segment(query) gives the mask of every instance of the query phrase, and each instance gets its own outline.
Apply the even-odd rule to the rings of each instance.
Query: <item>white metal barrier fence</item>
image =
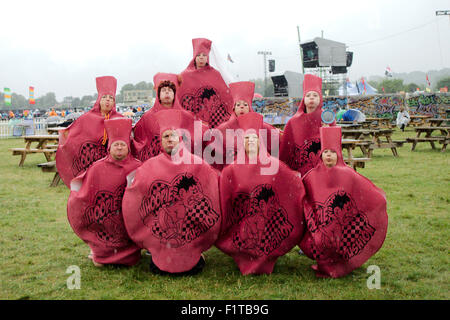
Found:
[[[29,120],[23,119],[9,119],[11,120],[4,119],[0,120],[0,139],[18,137],[25,135],[47,134],[47,124],[44,118],[34,118]]]

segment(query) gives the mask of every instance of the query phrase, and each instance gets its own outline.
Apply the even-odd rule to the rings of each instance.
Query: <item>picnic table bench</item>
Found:
[[[432,116],[430,115],[410,115],[410,120],[411,120],[408,125],[413,126],[411,127],[425,126],[426,122],[426,120],[432,118]]]
[[[356,171],[356,167],[364,168],[367,161],[370,161],[370,151],[367,147],[372,143],[369,141],[363,141],[355,139],[342,139],[342,148],[347,150],[347,157],[344,157],[343,160]],[[360,147],[363,152],[364,157],[357,158],[353,157],[353,151],[356,147]]]
[[[394,156],[398,157],[397,147],[401,147],[406,141],[393,141],[392,139],[393,129],[358,129],[354,130],[348,129],[342,129],[342,135],[344,139],[354,139],[364,141],[372,141],[369,147],[370,151],[368,154],[370,158],[374,149],[390,148]]]
[[[392,118],[380,117],[366,117],[366,121],[369,122],[371,127],[376,128],[388,128],[388,129],[392,128],[391,122],[392,120]],[[375,125],[374,123],[375,121]]]
[[[27,155],[30,154],[41,153],[45,155],[47,161],[52,161],[56,153],[57,145],[47,145],[47,143],[58,143],[58,136],[54,135],[36,135],[32,136],[25,136],[23,137],[26,144],[24,148],[11,148],[12,154],[13,156],[20,155],[21,159],[18,166],[23,166],[25,160]],[[36,147],[32,149],[31,144],[35,142],[38,143]]]
[[[49,161],[51,162],[47,162],[36,165],[41,168],[43,172],[55,172],[55,174],[52,181],[50,185],[50,187],[56,187],[59,183],[61,179],[57,170],[56,165],[56,161]]]
[[[47,130],[48,134],[56,134],[56,135],[62,130],[67,129],[67,127],[48,127]]]
[[[413,129],[417,132],[416,137],[408,138],[407,139],[408,142],[412,142],[412,146],[411,151],[414,151],[415,148],[418,142],[429,142],[432,148],[432,149],[436,149],[435,142],[438,142],[443,145],[441,149],[443,153],[446,149],[446,147],[450,140],[450,127],[444,127],[431,126],[427,127],[417,127]],[[441,135],[437,136],[432,136],[433,131],[440,131]],[[421,137],[422,133],[426,135]]]

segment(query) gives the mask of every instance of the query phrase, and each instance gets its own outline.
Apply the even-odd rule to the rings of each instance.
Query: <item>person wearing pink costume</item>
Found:
[[[211,66],[209,57],[212,43],[210,40],[203,38],[197,38],[192,40],[193,48],[193,58],[186,69],[181,74],[183,81],[177,95],[182,108],[193,113],[196,118],[208,124],[209,128],[214,128],[226,121],[230,118],[232,106],[232,100],[229,88],[222,77],[221,73]]]
[[[296,246],[302,237],[304,228],[302,202],[304,195],[304,190],[299,174],[289,168],[276,158],[270,156],[259,138],[258,133],[263,126],[262,115],[253,112],[237,117],[241,127],[245,130],[243,146],[239,145],[237,160],[223,169],[220,179],[220,190],[222,214],[222,226],[220,235],[216,245],[219,249],[233,258],[242,274],[268,274],[272,273],[276,260]],[[245,151],[244,161],[240,161],[240,153]]]
[[[108,155],[104,158],[97,161],[84,172],[71,181],[71,191],[67,205],[67,213],[69,222],[75,233],[92,248],[90,256],[95,266],[101,266],[105,264],[124,265],[130,266],[136,264],[141,257],[140,250],[129,238],[124,225],[122,213],[122,199],[126,184],[126,176],[140,166],[141,162],[133,158],[130,153],[130,139],[132,124],[132,119],[118,118],[105,121],[105,126],[108,137]]]
[[[255,112],[252,107],[252,100],[253,100],[255,84],[252,82],[243,81],[245,82],[238,82],[230,83],[229,86],[233,100],[233,108],[231,116],[229,120],[223,123],[216,128],[221,133],[217,137],[211,138],[212,142],[209,144],[214,150],[216,160],[213,164],[214,167],[220,170],[227,165],[236,159],[237,153],[238,135],[241,133],[239,129],[241,129],[238,118],[250,112]],[[262,124],[263,134],[261,137],[261,142],[265,144],[265,149],[272,155],[272,141],[276,142],[276,152],[275,157],[278,157],[279,141],[279,130],[264,122]],[[229,133],[234,132],[233,136],[229,135],[227,140],[227,129]],[[233,142],[229,140],[233,138]]]
[[[300,172],[302,176],[314,167],[320,159],[319,155],[320,151],[320,136],[319,129],[322,125],[322,118],[321,120],[323,102],[322,91],[322,79],[313,75],[307,74],[304,76],[303,89],[303,98],[299,107],[296,113],[287,123],[284,130],[280,150],[280,159],[284,162],[292,169]]]
[[[315,272],[317,277],[327,277],[338,278],[346,275],[362,265],[380,249],[386,237],[388,222],[386,197],[384,192],[369,180],[345,164],[342,155],[341,139],[342,141],[341,127],[320,127],[321,143],[321,159],[318,164],[303,177],[302,181],[306,192],[306,196],[303,203],[306,223],[306,232],[300,243],[300,247],[306,256],[316,261],[312,268]]]
[[[123,116],[116,111],[115,100],[117,81],[113,76],[105,76],[96,78],[98,97],[92,109],[78,118],[66,129],[59,131],[59,143],[56,155],[56,166],[60,176],[64,183],[69,187],[72,179],[85,171],[91,165],[96,161],[107,156],[107,141],[108,137],[104,125],[105,120],[118,118]]]

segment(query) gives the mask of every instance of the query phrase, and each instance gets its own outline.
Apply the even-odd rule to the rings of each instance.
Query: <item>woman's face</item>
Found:
[[[234,111],[237,117],[238,117],[245,114],[249,112],[250,108],[248,103],[242,100],[240,100],[236,102],[234,107]]]
[[[103,95],[100,101],[100,108],[101,112],[105,114],[109,113],[112,109],[114,104],[114,97],[110,95]]]
[[[208,60],[208,56],[204,53],[200,53],[200,54],[196,56],[195,60],[197,69],[205,67]]]
[[[119,140],[112,143],[110,149],[110,153],[113,158],[120,161],[126,158],[128,154],[128,147],[126,143],[123,141]]]
[[[320,94],[314,91],[310,91],[306,93],[305,98],[306,113],[311,113],[316,110],[320,102]]]
[[[328,149],[326,149],[322,154],[322,159],[326,167],[332,167],[336,165],[337,163],[337,154],[334,150]]]

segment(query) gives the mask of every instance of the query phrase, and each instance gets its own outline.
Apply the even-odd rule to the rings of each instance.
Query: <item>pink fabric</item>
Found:
[[[132,120],[127,118],[116,118],[114,119],[104,121],[105,128],[108,136],[108,151],[110,148],[112,143],[118,141],[122,141],[126,143],[130,153],[130,139],[132,128]]]
[[[386,198],[383,190],[377,187],[368,179],[346,166],[342,158],[341,145],[341,129],[337,127],[321,128],[322,150],[330,149],[337,151],[338,155],[338,162],[336,166],[329,168],[324,165],[322,161],[312,170],[302,178],[306,193],[304,208],[307,230],[300,244],[301,248],[306,255],[318,262],[313,267],[318,277],[341,277],[346,275],[363,264],[381,248],[387,233],[388,218],[386,208]]]
[[[198,52],[202,52],[212,45],[208,39],[193,39],[194,56],[188,67],[181,73],[183,81],[181,86],[177,93],[177,96],[182,108],[193,113],[196,117],[209,125],[209,127],[214,128],[229,119],[232,111],[232,99],[229,88],[224,81],[220,73],[208,64],[204,68],[196,69],[193,63]]]
[[[124,225],[122,213],[122,199],[126,184],[126,176],[132,171],[139,167],[141,163],[129,155],[124,161],[116,161],[110,156],[97,161],[82,174],[76,178],[72,180],[72,188],[82,183],[81,187],[78,191],[72,190],[70,194],[67,206],[67,212],[69,223],[76,234],[89,245],[93,252],[93,260],[98,263],[105,264],[121,264],[130,266],[135,264],[141,259],[140,248],[135,245],[128,236]]]
[[[147,113],[139,120],[134,129],[134,139],[132,145],[132,152],[135,157],[143,162],[161,153],[161,144],[159,120],[163,114],[162,118],[178,119],[177,122],[180,128],[185,129],[190,135],[190,144],[189,146],[192,153],[198,148],[202,151],[203,147],[203,133],[209,129],[205,124],[201,124],[200,130],[200,134],[195,135],[195,117],[190,113],[181,109],[166,109],[155,113],[147,114]]]
[[[256,164],[251,164],[246,157],[246,164],[233,163],[223,170],[220,178],[221,204],[223,215],[221,233],[216,246],[235,260],[242,274],[270,274],[273,270],[277,258],[289,252],[300,240],[303,234],[303,213],[301,204],[304,196],[304,189],[299,175],[277,159],[272,157],[272,161],[278,163],[279,168],[278,172],[272,175],[261,175],[261,168],[270,166],[261,163],[259,159]],[[262,125],[262,117],[254,112],[238,118],[243,118],[246,123],[241,123],[241,127],[246,130],[251,129],[258,130]],[[265,152],[264,147],[259,152]]]
[[[103,145],[102,143],[104,132],[104,124],[105,118],[100,111],[100,100],[102,96],[107,94],[115,96],[115,91],[117,80],[113,77],[106,76],[96,78],[98,94],[98,97],[92,109],[81,116],[66,129],[59,132],[59,143],[56,155],[56,166],[60,176],[64,183],[69,187],[72,179],[86,170],[91,164],[107,155],[107,144]],[[124,117],[116,112],[115,103],[109,114],[109,119]]]
[[[323,99],[321,91],[321,85],[322,79],[313,75],[306,74],[304,78],[303,87],[303,98],[297,112],[288,122],[285,127],[283,135],[282,142],[280,149],[280,160],[284,161],[290,168],[300,172],[302,176],[315,167],[319,160],[320,147],[320,136],[319,129],[322,123],[321,118]],[[315,91],[319,93],[320,97],[320,101],[319,105],[313,113],[306,113],[305,96],[308,91]]]
[[[209,145],[216,150],[217,157],[221,159],[221,163],[214,163],[213,167],[219,170],[221,170],[228,165],[226,162],[227,154],[235,161],[237,154],[237,147],[238,138],[234,139],[233,148],[226,148],[226,129],[236,130],[241,129],[238,119],[233,109],[236,102],[240,100],[243,100],[247,102],[249,106],[249,113],[254,112],[252,106],[255,84],[252,82],[236,82],[229,85],[229,86],[233,100],[232,109],[230,119],[219,126],[215,129],[220,130],[223,140],[212,138]],[[265,129],[267,134],[265,145],[270,155],[272,150],[271,141],[271,133],[273,129],[273,134],[277,136],[276,140],[280,141],[279,130],[269,124],[263,122],[262,129]]]
[[[140,246],[151,252],[153,261],[159,269],[173,273],[185,272],[193,268],[200,259],[201,253],[209,249],[217,239],[220,228],[220,210],[218,180],[218,176],[214,170],[201,159],[188,152],[181,143],[177,154],[185,159],[189,159],[190,164],[174,162],[172,157],[164,152],[148,160],[137,170],[132,184],[127,187],[124,197],[123,206],[125,225],[132,239]],[[156,114],[159,118],[160,133],[168,129],[180,128],[180,120],[162,112]]]

